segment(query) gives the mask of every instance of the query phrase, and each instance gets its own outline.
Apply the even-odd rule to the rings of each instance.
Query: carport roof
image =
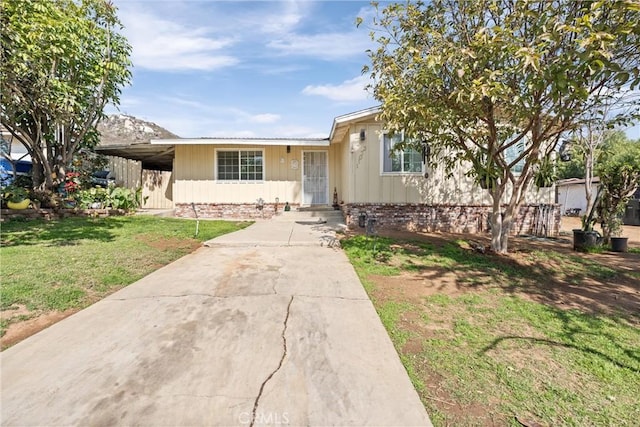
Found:
[[[141,143],[139,144],[128,144],[118,145],[96,146],[95,151],[100,154],[112,156],[116,156],[134,160],[141,161],[144,169],[172,171],[175,149],[175,145],[154,145],[147,143]]]

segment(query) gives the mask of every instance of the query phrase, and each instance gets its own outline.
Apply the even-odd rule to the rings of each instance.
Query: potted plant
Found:
[[[594,217],[591,214],[582,216],[582,228],[578,229],[573,229],[573,249],[576,251],[587,252],[601,245],[602,241],[602,237],[600,233],[592,228],[596,221]]]
[[[610,234],[610,244],[612,252],[627,252],[628,248],[628,237],[622,237],[622,221],[620,216],[616,216],[612,219],[611,219],[608,225]]]
[[[596,204],[593,205],[589,213],[582,216],[581,220],[582,226],[580,229],[573,229],[573,249],[576,251],[587,252],[601,245],[602,241],[602,237],[600,233],[593,229],[595,223],[597,218],[595,212],[596,205],[600,195],[599,191],[596,196]]]
[[[3,191],[3,198],[6,202],[7,208],[17,210],[27,209],[31,202],[28,197],[28,191],[21,187],[11,185],[6,187]]]

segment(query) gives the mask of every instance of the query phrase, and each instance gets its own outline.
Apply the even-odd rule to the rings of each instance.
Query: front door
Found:
[[[303,182],[302,186],[303,194],[303,205],[328,205],[328,156],[326,151],[305,151],[303,154]]]

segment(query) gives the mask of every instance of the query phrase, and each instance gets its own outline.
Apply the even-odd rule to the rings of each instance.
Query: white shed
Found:
[[[559,180],[556,184],[556,203],[561,204],[561,212],[565,215],[572,215],[577,216],[587,214],[586,210],[587,204],[585,190],[585,179],[571,178],[569,179]],[[595,200],[599,183],[599,177],[594,177],[592,181],[591,190],[592,200]]]

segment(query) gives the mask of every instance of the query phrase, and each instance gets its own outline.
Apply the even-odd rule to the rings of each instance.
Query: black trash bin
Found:
[[[624,215],[622,219],[624,225],[632,225],[636,226],[640,225],[640,200],[631,199],[628,203]]]

